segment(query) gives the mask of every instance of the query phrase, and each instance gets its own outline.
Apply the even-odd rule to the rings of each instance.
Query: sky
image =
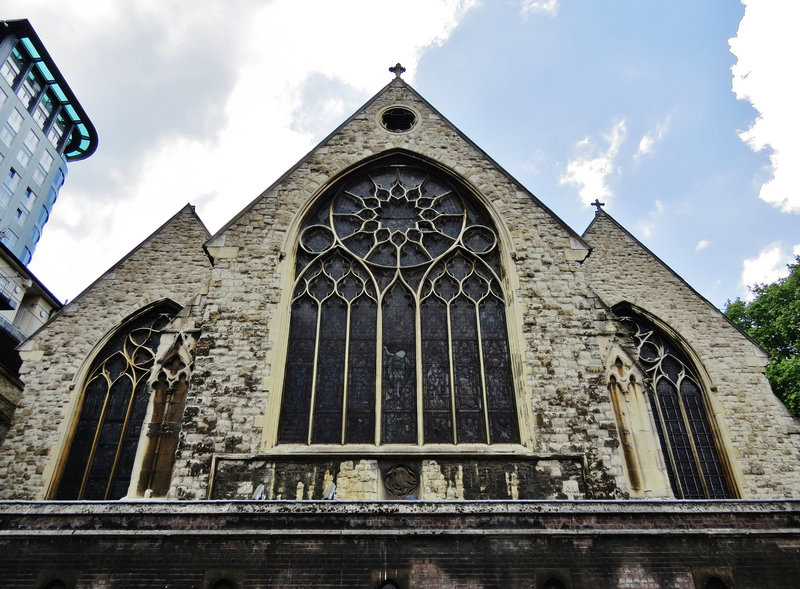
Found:
[[[393,78],[387,68],[399,61],[407,68],[404,80],[580,234],[591,223],[595,197],[606,203],[604,209],[716,306],[749,294],[748,285],[771,282],[784,274],[800,248],[800,93],[795,83],[800,3],[783,0],[606,0],[406,0],[402,3],[377,0],[202,0],[106,0],[4,0],[2,19],[28,18],[97,129],[100,147],[91,158],[73,163],[29,268],[60,300],[71,299],[186,204],[190,202],[213,234]]]

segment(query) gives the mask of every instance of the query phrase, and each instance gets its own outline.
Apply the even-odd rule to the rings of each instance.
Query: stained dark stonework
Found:
[[[445,478],[452,479],[457,477],[460,470],[463,474],[465,500],[510,499],[515,495],[520,499],[566,499],[563,489],[563,481],[573,481],[580,496],[587,497],[582,461],[575,459],[561,459],[556,461],[560,475],[554,476],[552,467],[543,468],[536,459],[521,461],[485,460],[439,460]],[[512,490],[513,485],[517,487],[516,494]]]
[[[462,498],[466,500],[527,499],[567,499],[573,497],[592,498],[587,487],[585,469],[582,459],[576,458],[512,460],[486,458],[480,459],[438,459],[432,462],[440,468],[441,476],[453,487],[460,487]],[[221,457],[217,460],[211,499],[249,499],[259,484],[263,484],[266,498],[276,500],[301,499],[322,499],[327,482],[337,482],[343,459],[312,460],[261,458],[242,459]],[[380,460],[381,481],[392,468],[410,468],[417,478],[414,488],[427,482],[421,475],[419,460],[398,458],[390,460]],[[400,496],[393,492],[386,498],[400,498],[412,492],[408,491]],[[570,495],[565,494],[565,488],[572,489]],[[423,495],[421,499],[437,498]]]
[[[217,462],[211,499],[249,499],[260,484],[264,485],[267,499],[289,500],[302,499],[322,499],[327,481],[335,480],[339,472],[340,460],[333,459],[296,462],[289,460],[270,460],[258,459],[246,460],[221,458]]]
[[[555,574],[570,589],[595,589],[599,587],[704,588],[708,577],[735,578],[735,588],[793,587],[800,572],[800,504],[791,501],[720,502],[453,502],[263,502],[101,503],[0,503],[0,545],[3,555],[0,565],[4,589],[42,588],[48,577],[69,580],[72,587],[179,588],[209,589],[226,571],[243,588],[296,587],[375,589],[387,578],[400,580],[399,587],[453,587],[457,588],[540,587]]]

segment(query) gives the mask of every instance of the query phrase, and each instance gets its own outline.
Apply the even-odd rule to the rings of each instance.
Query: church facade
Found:
[[[24,390],[0,453],[0,508],[6,548],[19,556],[7,569],[16,586],[116,586],[237,587],[305,586],[412,587],[743,587],[782,582],[800,573],[797,496],[800,492],[800,430],[764,379],[765,353],[600,207],[583,236],[573,231],[398,76],[213,236],[188,205],[79,295],[20,347]],[[126,556],[100,564],[90,556],[110,548]]]

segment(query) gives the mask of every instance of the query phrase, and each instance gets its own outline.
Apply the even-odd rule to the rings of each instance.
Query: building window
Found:
[[[21,203],[25,209],[29,212],[31,211],[37,197],[31,188],[28,187],[21,201]]]
[[[0,205],[6,206],[15,193],[20,183],[21,175],[12,167],[4,179],[0,193]]]
[[[38,217],[36,223],[39,228],[42,228],[47,221],[49,217],[49,213],[46,207],[42,207]]]
[[[4,228],[0,233],[0,240],[7,248],[12,249],[16,244],[19,238],[15,232],[9,228]]]
[[[43,80],[40,73],[35,68],[31,68],[24,80],[17,90],[17,94],[23,105],[27,110],[35,102],[43,88]]]
[[[27,219],[29,212],[23,207],[18,207],[13,215],[15,219],[18,224],[23,225]]]
[[[2,106],[5,102],[7,98],[7,96],[6,92],[2,89],[0,87],[0,106]]]
[[[72,125],[70,121],[68,121],[63,112],[59,112],[56,117],[47,135],[51,143],[56,149],[60,149],[64,137],[68,130]]]
[[[323,444],[518,443],[519,437],[497,234],[487,214],[467,190],[436,171],[399,157],[349,177],[330,189],[307,217],[300,231],[291,307],[290,328],[278,438],[279,443]]]
[[[40,159],[39,166],[41,167],[45,174],[49,173],[54,159],[52,155],[48,151],[44,151]]]
[[[35,183],[41,186],[44,182],[46,178],[46,174],[39,165],[33,172],[32,177]]]
[[[18,162],[24,169],[30,161],[32,154],[30,150],[23,146],[19,151],[16,158]]]
[[[57,198],[57,193],[56,189],[52,188],[50,188],[48,192],[46,204],[51,209]]]
[[[13,87],[22,70],[26,67],[26,60],[16,46],[0,68],[0,75],[2,75],[10,86]]]
[[[48,151],[44,151],[35,170],[34,171],[33,178],[38,184],[42,185],[45,180],[54,160],[53,156]]]
[[[160,304],[126,322],[100,351],[93,362],[81,390],[81,407],[59,483],[55,499],[119,499],[127,494],[141,430],[150,398],[147,382],[155,359],[155,352],[163,329],[175,315],[175,305]]]
[[[20,129],[23,121],[23,115],[15,108],[10,113],[2,130],[0,130],[0,140],[8,147],[10,146]]]
[[[39,138],[33,130],[29,130],[24,142],[19,151],[17,157],[17,159],[22,166],[27,166],[33,155],[39,142]]]
[[[10,114],[7,120],[9,126],[11,127],[15,134],[19,131],[22,125],[24,119],[22,114],[15,108]]]
[[[731,496],[710,424],[702,382],[693,363],[677,343],[654,323],[626,305],[615,307],[614,311],[633,336],[639,358],[649,378],[648,394],[672,489],[677,498],[686,499],[711,498],[727,498]]]
[[[58,169],[53,182],[53,186],[56,191],[60,190],[64,183],[65,177],[64,171],[62,169]],[[51,204],[55,202],[57,194],[55,194],[52,200]]]
[[[37,105],[32,116],[40,128],[44,129],[47,122],[53,112],[56,104],[56,100],[51,92],[48,89],[44,94]]]
[[[409,130],[414,127],[416,120],[416,115],[409,109],[402,107],[394,107],[383,112],[381,116],[381,124],[388,130],[395,133],[401,133]]]

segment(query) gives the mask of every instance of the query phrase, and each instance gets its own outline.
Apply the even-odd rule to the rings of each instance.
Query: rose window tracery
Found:
[[[278,441],[282,443],[415,443],[490,443],[519,441],[501,275],[499,248],[496,232],[484,211],[467,191],[440,173],[414,163],[396,160],[355,175],[330,189],[304,221],[297,250],[288,348]]]

